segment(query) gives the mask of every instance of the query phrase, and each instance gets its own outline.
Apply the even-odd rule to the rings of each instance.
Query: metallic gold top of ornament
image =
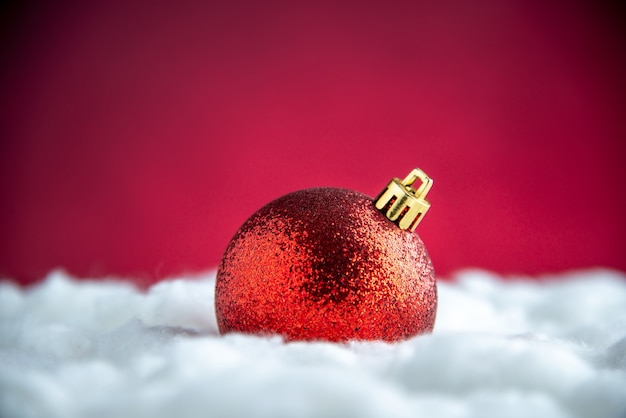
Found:
[[[414,168],[402,181],[398,178],[393,179],[375,200],[375,206],[390,220],[398,225],[400,229],[405,230],[414,231],[421,220],[430,207],[430,203],[425,198],[433,184],[433,180],[427,176],[425,172],[418,168]],[[414,183],[419,179],[422,183],[417,189],[413,187]]]

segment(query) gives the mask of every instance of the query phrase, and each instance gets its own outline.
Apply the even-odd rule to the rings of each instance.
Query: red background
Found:
[[[429,249],[439,274],[444,276],[461,267],[477,266],[503,273],[533,274],[602,265],[626,270],[626,211],[624,162],[626,74],[622,11],[598,2],[493,1],[381,2],[85,2],[41,5],[26,2],[7,11],[3,27],[0,134],[0,274],[27,283],[60,266],[79,276],[126,275],[147,283],[173,274],[215,267],[230,237],[247,217],[270,200],[293,190],[316,186],[338,186],[376,195],[393,176],[402,177],[417,165],[436,180],[429,198],[433,207],[417,231]]]

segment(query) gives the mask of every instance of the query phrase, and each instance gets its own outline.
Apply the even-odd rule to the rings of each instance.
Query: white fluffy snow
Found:
[[[0,417],[15,417],[269,417],[385,417],[626,417],[626,275],[606,270],[590,270],[531,280],[507,281],[483,271],[461,271],[452,282],[439,281],[439,308],[435,333],[393,345],[380,342],[326,343],[283,343],[280,339],[238,335],[218,336],[213,309],[214,274],[163,281],[143,293],[122,282],[78,281],[61,272],[54,272],[41,284],[24,290],[6,281],[0,285]]]

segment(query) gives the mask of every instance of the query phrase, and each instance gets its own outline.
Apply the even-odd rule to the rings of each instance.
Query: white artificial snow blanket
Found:
[[[160,282],[144,293],[123,282],[78,281],[61,272],[54,272],[40,284],[24,290],[6,281],[0,285],[0,417],[134,417],[184,418],[189,417],[325,417],[385,418],[408,417],[626,417],[626,275],[608,270],[589,270],[530,280],[519,279],[508,281],[483,271],[467,271],[439,284],[439,307],[435,333],[399,343],[361,342],[338,344],[315,342],[283,343],[281,339],[239,335],[220,336],[217,332],[213,307],[214,273]]]

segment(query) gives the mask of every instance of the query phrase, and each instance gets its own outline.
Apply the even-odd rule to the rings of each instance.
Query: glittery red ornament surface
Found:
[[[215,300],[218,325],[221,333],[235,332],[282,335],[288,340],[316,340],[343,341],[352,339],[396,341],[433,330],[436,312],[437,296],[433,266],[424,246],[417,234],[400,229],[375,208],[371,198],[358,192],[332,188],[315,188],[288,194],[266,205],[245,222],[228,245],[218,269]]]

